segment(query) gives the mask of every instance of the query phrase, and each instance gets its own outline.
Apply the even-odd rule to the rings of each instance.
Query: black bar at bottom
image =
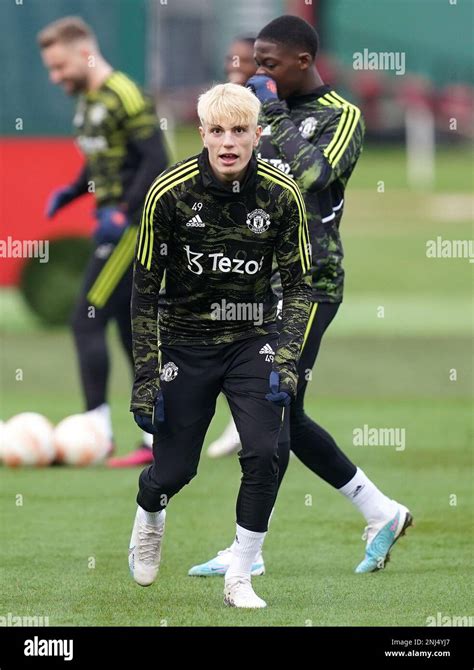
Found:
[[[468,627],[384,628],[367,628],[213,627],[88,628],[74,627],[0,627],[0,670],[16,670],[20,668],[97,668],[118,660],[120,667],[134,669],[172,667],[185,661],[224,664],[237,662],[240,666],[252,670],[257,664],[269,662],[276,658],[280,665],[303,666],[309,663],[316,669],[340,666],[341,662],[361,663],[361,667],[394,667],[473,668],[473,631]]]

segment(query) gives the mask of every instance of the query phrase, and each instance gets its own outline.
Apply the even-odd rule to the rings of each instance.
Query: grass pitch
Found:
[[[355,575],[352,571],[363,556],[363,517],[339,494],[292,458],[265,546],[266,576],[254,578],[255,591],[269,602],[266,611],[235,611],[222,605],[223,578],[189,578],[186,573],[191,565],[206,560],[232,541],[239,468],[236,456],[214,461],[203,456],[197,478],[170,503],[159,579],[147,590],[135,585],[128,575],[127,554],[139,470],[78,469],[55,467],[40,470],[0,468],[1,616],[48,616],[50,625],[211,626],[243,625],[322,626],[426,626],[428,616],[471,616],[470,577],[472,566],[472,390],[472,265],[463,259],[427,259],[425,241],[440,235],[448,239],[468,239],[473,234],[464,207],[453,216],[435,200],[453,187],[445,160],[437,173],[447,179],[435,195],[412,193],[405,188],[401,152],[373,153],[367,150],[347,195],[347,209],[343,223],[347,277],[345,302],[325,338],[308,393],[308,412],[332,434],[348,455],[388,494],[411,508],[416,524],[394,548],[387,569],[374,575]],[[1,370],[2,376],[1,419],[26,410],[42,412],[55,422],[82,408],[72,341],[67,330],[41,331],[13,292],[3,292]],[[140,438],[128,410],[130,375],[112,332],[114,366],[109,388],[119,453],[128,451]],[[406,428],[406,448],[353,446],[353,430],[362,426]],[[228,420],[228,409],[221,401],[205,442],[215,438]],[[385,178],[389,186],[383,194],[377,192],[375,178]]]

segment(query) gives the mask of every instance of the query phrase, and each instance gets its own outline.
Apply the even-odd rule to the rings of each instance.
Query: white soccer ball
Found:
[[[71,415],[63,420],[55,427],[53,439],[58,460],[63,463],[71,465],[84,466],[95,464],[103,461],[109,450],[110,444],[103,426],[98,417],[90,413]]]
[[[6,465],[12,467],[25,466],[42,466],[50,464],[55,459],[55,451],[53,443],[53,426],[47,418],[40,414],[32,412],[24,412],[13,417],[4,424],[1,431],[1,435],[3,460]]]

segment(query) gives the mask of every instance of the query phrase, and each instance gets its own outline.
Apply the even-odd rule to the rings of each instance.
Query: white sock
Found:
[[[256,532],[250,531],[236,524],[236,539],[233,544],[232,558],[228,569],[225,576],[226,581],[237,577],[250,578],[252,565],[254,561],[261,549],[266,532]]]
[[[151,434],[144,431],[142,441],[145,446],[150,448],[150,450],[153,446],[153,440],[154,436]]]
[[[107,403],[103,403],[103,404],[95,408],[88,413],[94,414],[99,417],[103,425],[109,440],[113,440],[113,432],[112,427],[110,407]]]
[[[145,510],[138,505],[139,518],[144,522],[150,525],[158,526],[163,524],[166,514],[165,510],[160,510],[156,512],[149,512]]]
[[[396,503],[382,493],[360,468],[357,468],[356,474],[348,483],[338,490],[358,508],[369,524],[380,522],[396,514],[397,508]]]
[[[269,530],[270,523],[275,509],[275,508],[272,508],[268,522],[267,526]],[[262,550],[264,539],[263,539],[261,544],[260,549],[258,553],[255,558],[258,558],[260,555]],[[234,548],[236,544],[236,541],[234,537],[234,540],[230,548],[233,553],[234,549]]]

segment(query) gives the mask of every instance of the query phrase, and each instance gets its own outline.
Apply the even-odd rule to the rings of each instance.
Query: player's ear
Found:
[[[254,143],[254,147],[257,147],[258,144],[262,133],[262,126],[258,126],[256,127]]]
[[[301,70],[305,70],[309,68],[313,63],[313,59],[310,53],[308,52],[303,52],[298,54],[299,66]]]
[[[94,62],[94,56],[89,46],[81,41],[77,45],[77,51],[82,61],[89,64]]]
[[[201,138],[203,142],[204,147],[206,147],[205,134],[205,129],[201,126],[199,126],[199,130]]]

